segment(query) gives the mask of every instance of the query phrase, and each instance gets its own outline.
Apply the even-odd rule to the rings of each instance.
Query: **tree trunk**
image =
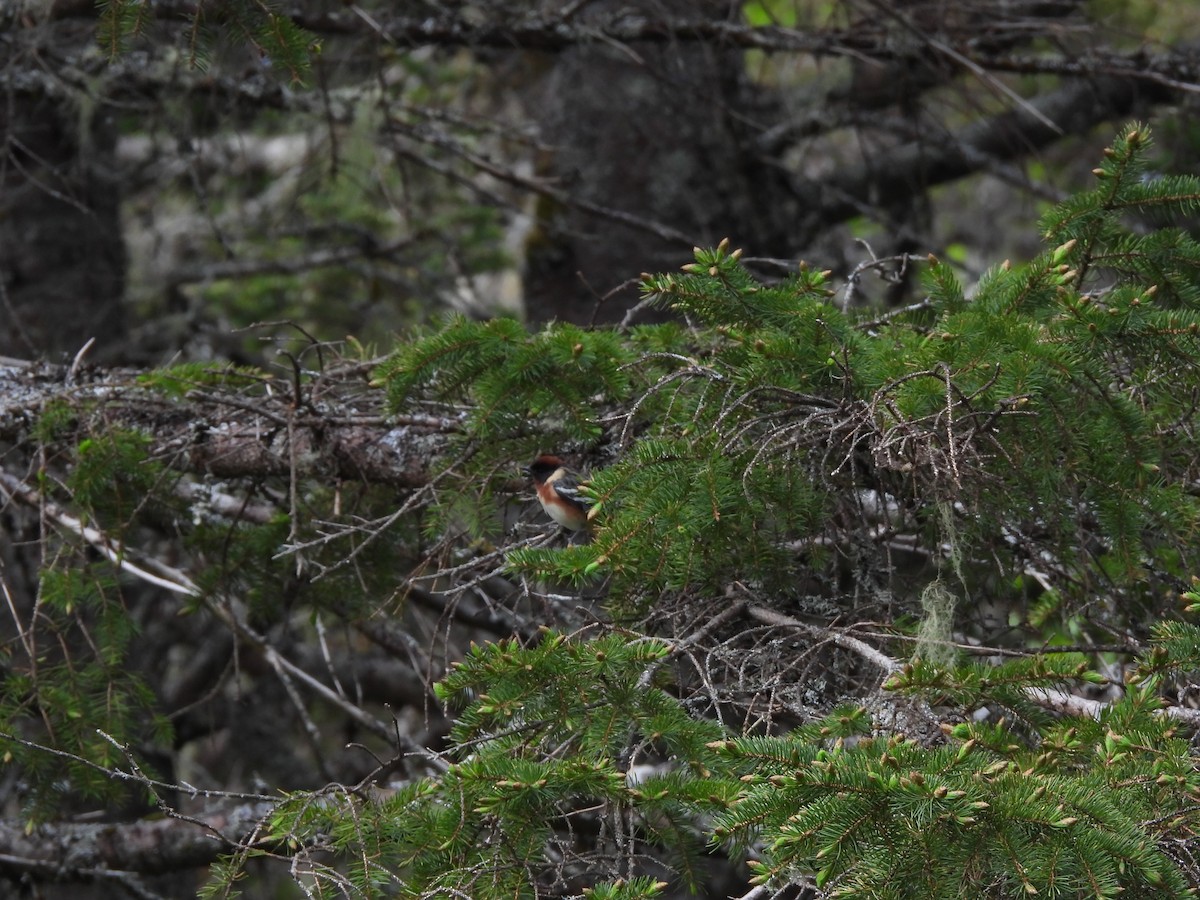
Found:
[[[0,103],[0,136],[4,142],[0,163],[0,354],[24,357],[72,358],[92,337],[96,342],[89,359],[110,361],[121,360],[126,326],[122,304],[126,259],[119,219],[119,192],[112,168],[117,127],[105,105],[86,110],[65,94],[59,83],[28,71],[21,87],[11,87],[7,102]]]
[[[583,204],[628,213],[646,223],[642,229],[578,207],[539,201],[536,227],[527,246],[526,305],[531,320],[614,321],[638,298],[635,287],[626,287],[596,309],[597,298],[640,271],[670,271],[691,260],[692,244],[716,245],[724,236],[759,253],[785,253],[787,225],[794,217],[789,191],[777,173],[748,152],[751,136],[746,119],[743,51],[694,43],[635,43],[619,47],[601,43],[571,47],[556,56],[547,76],[533,93],[531,108],[544,142],[553,148],[540,174]],[[641,0],[620,7],[651,18],[709,15],[719,20],[735,13],[728,0],[683,1]],[[600,21],[610,19],[618,3],[589,3],[585,15]],[[683,234],[674,240],[653,232],[655,224]],[[758,103],[763,103],[763,87],[753,89]]]

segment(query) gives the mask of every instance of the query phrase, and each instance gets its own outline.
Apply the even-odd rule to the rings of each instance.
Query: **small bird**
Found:
[[[524,470],[534,483],[538,499],[546,513],[557,523],[570,531],[578,532],[587,528],[589,521],[588,513],[594,501],[580,491],[580,475],[568,468],[562,459],[553,455],[540,455]]]

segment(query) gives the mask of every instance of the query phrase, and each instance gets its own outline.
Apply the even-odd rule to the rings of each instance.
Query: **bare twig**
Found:
[[[902,667],[900,663],[861,640],[836,629],[815,626],[763,606],[752,604],[745,609],[751,618],[772,626],[791,628],[824,641],[828,641],[854,653],[881,669],[889,676],[899,671]]]

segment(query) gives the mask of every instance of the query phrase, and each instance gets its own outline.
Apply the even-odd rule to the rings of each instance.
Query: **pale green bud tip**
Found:
[[[1077,239],[1072,239],[1056,248],[1053,254],[1053,261],[1056,263],[1060,262],[1077,244]]]

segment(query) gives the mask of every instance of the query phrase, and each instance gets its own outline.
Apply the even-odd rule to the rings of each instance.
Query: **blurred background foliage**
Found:
[[[0,351],[19,356],[72,354],[94,335],[93,358],[154,363],[180,357],[253,360],[307,338],[275,323],[292,322],[313,338],[382,348],[397,330],[453,309],[474,317],[508,313],[527,320],[618,321],[638,299],[629,278],[686,262],[692,247],[731,237],[768,279],[806,257],[844,277],[876,257],[933,251],[971,282],[995,259],[1035,256],[1036,238],[1022,227],[1078,185],[1115,124],[1141,116],[1157,130],[1161,172],[1189,171],[1200,156],[1192,90],[1200,16],[1192,4],[1130,0],[953,3],[891,0],[738,2],[507,2],[302,5],[292,10],[238,1],[201,17],[132,0],[108,0],[97,13],[83,4],[59,4],[43,14],[18,17],[3,63],[14,89],[4,180],[13,198],[0,262],[9,327],[0,330]],[[854,301],[895,306],[918,299],[920,286],[898,269],[886,279],[864,279]],[[20,193],[40,195],[62,221],[14,198]],[[56,127],[33,124],[49,108]]]

